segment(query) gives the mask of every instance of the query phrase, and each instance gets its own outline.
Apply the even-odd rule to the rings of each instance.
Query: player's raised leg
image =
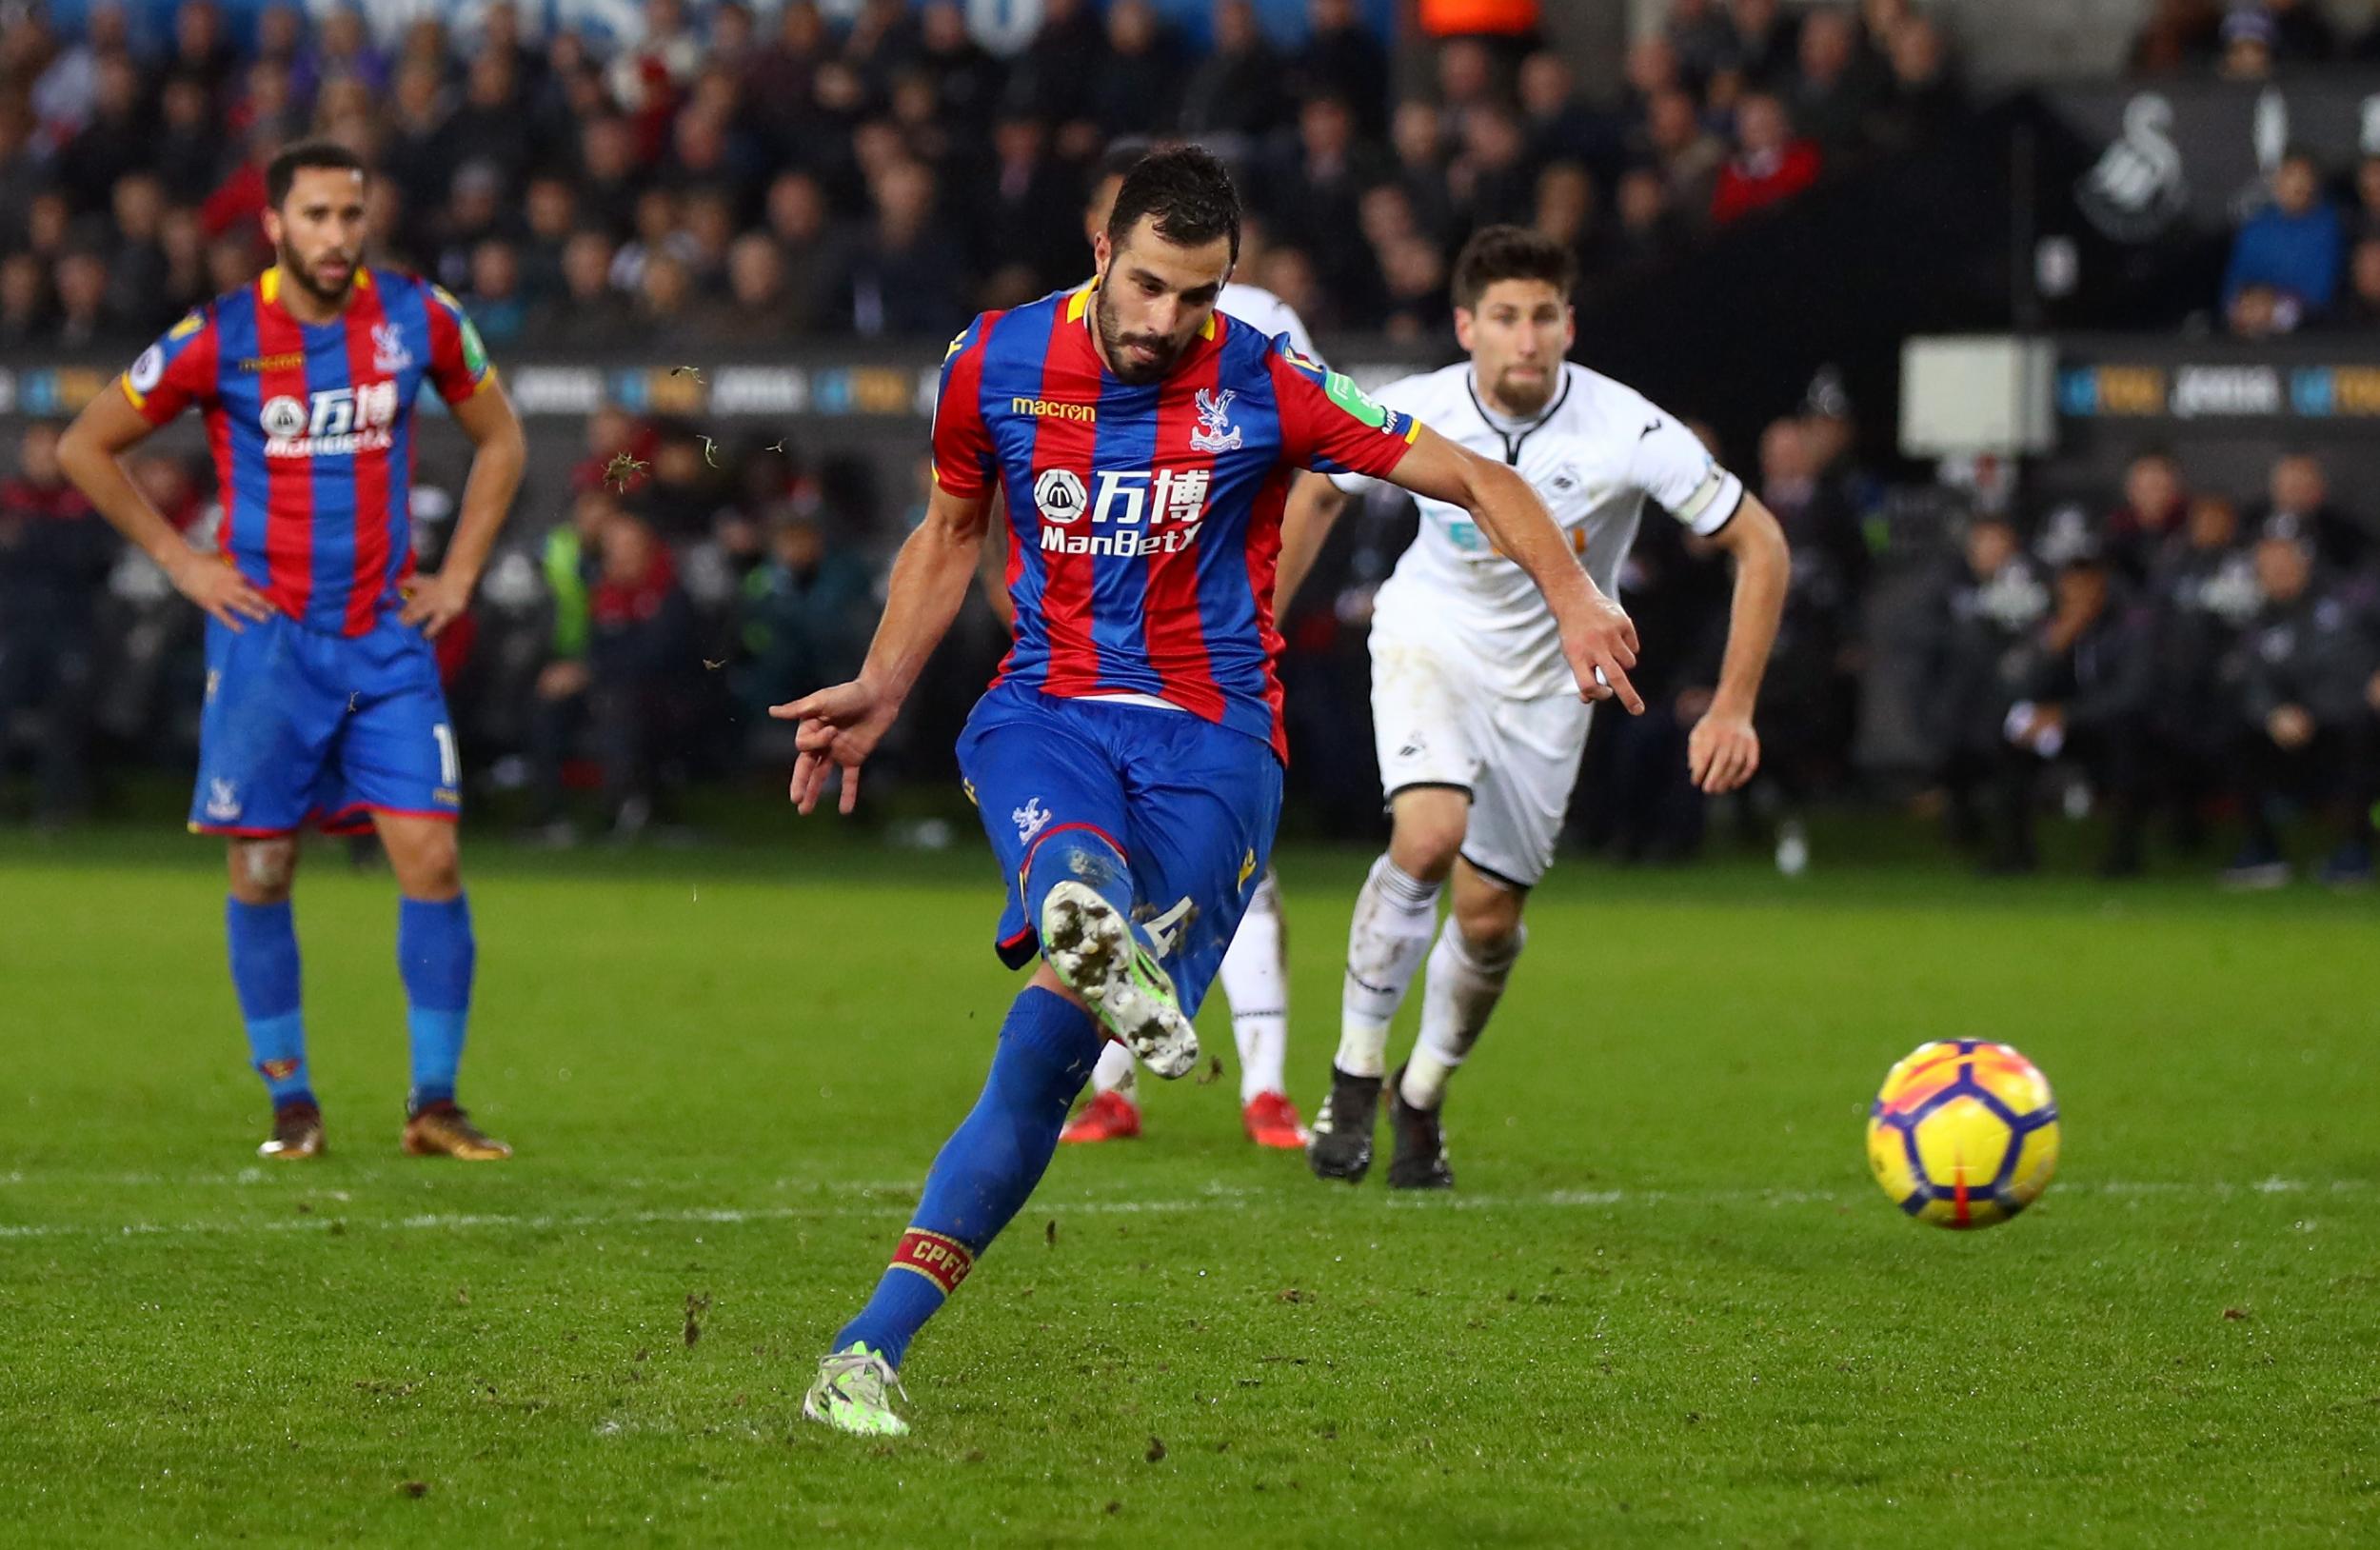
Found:
[[[1220,964],[1218,978],[1229,1004],[1240,1059],[1243,1129],[1258,1145],[1284,1149],[1302,1148],[1309,1137],[1286,1093],[1285,1073],[1288,995],[1283,925],[1277,877],[1269,868],[1259,884]]]
[[[1256,1144],[1287,1149],[1302,1148],[1309,1138],[1285,1090],[1287,988],[1277,881],[1269,869],[1259,884],[1221,962],[1218,979],[1229,1004],[1240,1058],[1243,1128]],[[1122,1045],[1112,1045],[1101,1057],[1092,1078],[1093,1100],[1069,1123],[1060,1139],[1070,1145],[1138,1138],[1141,1132],[1135,1061]]]
[[[412,1077],[401,1145],[407,1154],[488,1162],[511,1157],[510,1147],[482,1133],[456,1102],[458,1073],[466,1038],[477,956],[468,901],[461,883],[455,824],[436,816],[379,811],[373,818],[399,884],[398,960],[407,998]]]
[[[325,1150],[325,1128],[307,1070],[302,1004],[301,960],[290,900],[298,853],[295,836],[233,837],[228,844],[229,888],[226,916],[229,966],[255,1067],[266,1084],[274,1111],[272,1134],[258,1149],[263,1157],[298,1161],[318,1156]]]
[[[1388,1178],[1391,1188],[1446,1188],[1455,1182],[1444,1146],[1441,1120],[1444,1086],[1477,1043],[1501,995],[1527,936],[1521,922],[1526,891],[1480,872],[1466,861],[1455,866],[1452,906],[1425,968],[1420,1033],[1409,1061],[1395,1076],[1390,1116],[1394,1145]]]
[[[1314,1123],[1307,1158],[1318,1178],[1360,1181],[1370,1168],[1389,1026],[1429,948],[1439,893],[1458,856],[1468,819],[1468,789],[1449,784],[1408,786],[1391,798],[1392,836],[1389,851],[1376,861],[1359,895],[1350,932],[1342,1003],[1342,1033],[1333,1063],[1331,1091]]]

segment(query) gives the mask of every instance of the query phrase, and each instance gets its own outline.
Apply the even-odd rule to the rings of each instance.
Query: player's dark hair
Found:
[[[268,206],[277,210],[288,196],[298,172],[308,169],[348,170],[364,176],[367,170],[364,160],[353,150],[336,142],[317,139],[294,143],[282,149],[269,163],[267,173]]]
[[[1152,217],[1157,234],[1170,243],[1192,248],[1227,236],[1232,262],[1238,261],[1240,236],[1240,204],[1235,185],[1222,161],[1197,146],[1177,146],[1155,150],[1138,160],[1126,175],[1107,223],[1110,244],[1118,247],[1144,217]]]
[[[1499,224],[1481,229],[1466,243],[1456,261],[1452,282],[1453,305],[1466,310],[1476,309],[1486,290],[1497,282],[1511,280],[1541,281],[1550,284],[1567,303],[1577,281],[1577,259],[1570,247],[1530,229]]]

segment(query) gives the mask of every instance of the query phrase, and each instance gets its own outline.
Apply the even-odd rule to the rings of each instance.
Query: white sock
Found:
[[[1260,1094],[1285,1091],[1285,1057],[1287,1016],[1287,985],[1282,946],[1283,930],[1276,881],[1269,871],[1259,885],[1220,964],[1219,977],[1231,1011],[1241,1068],[1240,1095],[1243,1105]]]
[[[1526,941],[1525,926],[1490,953],[1466,941],[1450,916],[1430,955],[1425,978],[1421,1030],[1398,1089],[1407,1104],[1426,1110],[1439,1105],[1447,1079],[1466,1060],[1503,992],[1513,965]]]
[[[1099,1093],[1117,1092],[1128,1102],[1137,1103],[1136,1061],[1127,1045],[1113,1040],[1106,1042],[1093,1073],[1093,1088]]]
[[[1429,948],[1440,885],[1417,881],[1385,855],[1377,859],[1358,897],[1351,927],[1342,1001],[1342,1032],[1335,1065],[1351,1075],[1379,1077],[1386,1073],[1385,1054],[1389,1025]]]

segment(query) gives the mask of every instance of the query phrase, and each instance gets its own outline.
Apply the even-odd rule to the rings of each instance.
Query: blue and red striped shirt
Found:
[[[950,347],[933,427],[936,482],[962,498],[1002,488],[1010,526],[1007,586],[1015,606],[1015,645],[997,678],[1063,698],[1143,694],[1265,741],[1285,756],[1272,599],[1281,517],[1295,469],[1387,475],[1418,434],[1415,421],[1369,401],[1352,382],[1219,311],[1172,374],[1155,385],[1129,387],[1105,370],[1092,340],[1094,284],[1009,311],[982,314]]]
[[[190,405],[200,406],[215,464],[225,516],[219,546],[274,606],[308,627],[351,636],[367,632],[411,571],[412,412],[415,395],[426,380],[449,405],[472,396],[493,376],[477,334],[451,295],[426,281],[390,269],[360,270],[340,318],[321,326],[302,323],[280,302],[278,268],[192,312],[142,355],[120,381],[129,402],[152,424],[163,425]]]

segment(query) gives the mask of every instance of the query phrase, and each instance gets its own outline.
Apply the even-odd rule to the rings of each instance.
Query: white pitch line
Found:
[[[902,1200],[866,1203],[814,1203],[746,1208],[684,1208],[568,1214],[418,1213],[399,1218],[348,1220],[327,1210],[302,1218],[127,1223],[0,1223],[0,1242],[30,1239],[238,1236],[326,1232],[335,1221],[347,1231],[440,1232],[582,1230],[663,1225],[735,1225],[799,1221],[893,1217],[905,1208]],[[1717,1190],[1605,1189],[1551,1191],[1524,1194],[1389,1198],[1383,1204],[1397,1211],[1558,1210],[1676,1205],[1835,1205],[1873,1199],[1869,1190]],[[2057,1186],[2060,1195],[2194,1196],[2224,1200],[2246,1196],[2299,1195],[2335,1199],[2369,1194],[2374,1180],[2311,1182],[2272,1178],[2249,1182],[2115,1180],[2072,1182]],[[1033,1202],[1033,1211],[1054,1215],[1137,1215],[1243,1210],[1259,1202],[1287,1202],[1291,1197],[1216,1185],[1198,1197],[1164,1199],[1068,1199]],[[829,1186],[821,1193],[879,1194],[897,1186]]]

